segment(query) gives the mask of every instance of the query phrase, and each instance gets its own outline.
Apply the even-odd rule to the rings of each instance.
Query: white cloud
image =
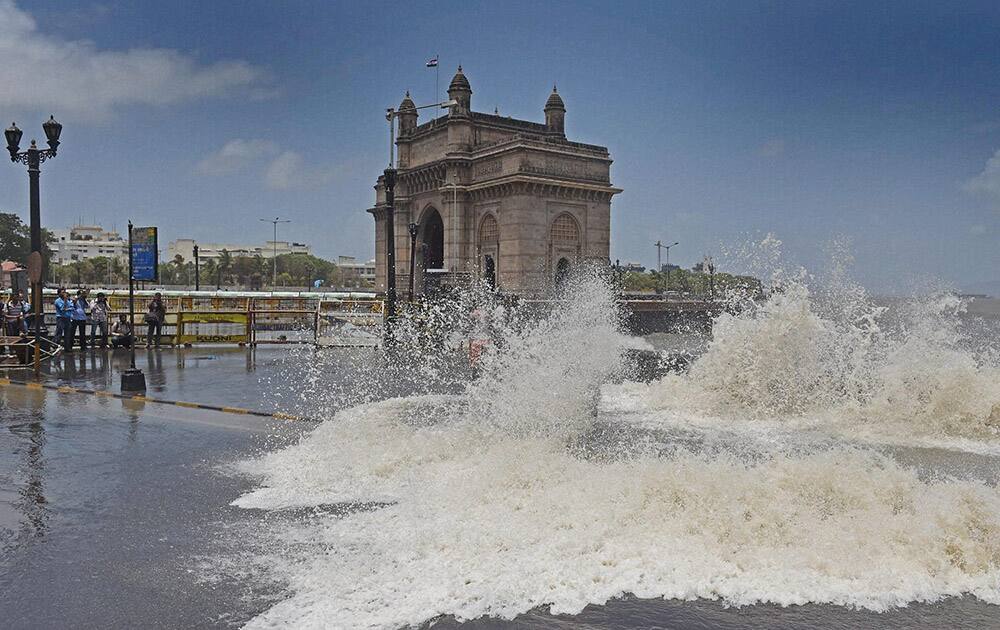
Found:
[[[963,183],[963,189],[970,193],[986,195],[1000,202],[1000,150],[997,150],[995,154],[988,160],[982,172]]]
[[[232,174],[243,170],[250,166],[260,159],[274,154],[277,150],[275,143],[260,139],[234,139],[227,142],[221,149],[208,155],[199,162],[196,167],[197,172],[204,175],[215,176]]]
[[[329,182],[335,177],[335,171],[331,168],[307,166],[302,155],[293,151],[286,151],[274,159],[267,167],[264,174],[264,184],[269,188],[280,190],[317,187]]]
[[[101,50],[92,42],[66,40],[42,34],[32,16],[17,7],[12,0],[0,0],[0,86],[0,106],[8,108],[38,108],[68,118],[105,118],[119,107],[137,104],[160,106],[245,92],[254,95],[262,94],[268,81],[267,73],[262,69],[240,60],[203,64],[191,56],[172,49],[138,48],[123,50]]]
[[[977,224],[970,227],[970,234],[974,236],[982,236],[986,234],[988,230],[986,226],[982,224]]]

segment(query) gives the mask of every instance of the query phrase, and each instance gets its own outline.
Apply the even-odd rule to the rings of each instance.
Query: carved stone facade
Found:
[[[610,185],[611,158],[606,147],[568,141],[564,131],[565,106],[555,87],[545,106],[545,124],[471,111],[471,86],[459,67],[447,94],[458,103],[446,115],[418,126],[416,109],[407,94],[398,111],[398,173],[395,191],[395,247],[397,290],[401,296],[408,291],[411,249],[408,224],[417,223],[415,290],[420,295],[436,276],[451,284],[461,284],[478,277],[508,293],[530,294],[542,292],[556,284],[571,268],[587,260],[607,263],[609,255],[611,198],[621,190]],[[386,283],[385,252],[386,205],[383,177],[378,177],[375,206],[367,210],[375,217],[376,289],[384,292]]]

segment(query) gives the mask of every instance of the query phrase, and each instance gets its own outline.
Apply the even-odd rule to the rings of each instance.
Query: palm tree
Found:
[[[119,279],[127,282],[127,269],[121,258],[117,257],[112,257],[110,265],[111,271],[112,282],[117,283]]]
[[[202,279],[207,279],[210,283],[212,279],[218,277],[217,262],[213,259],[209,258],[200,264]]]
[[[217,288],[221,288],[221,284],[225,276],[232,267],[233,261],[231,254],[229,253],[227,249],[223,249],[220,254],[217,266],[217,271],[218,277]]]
[[[181,272],[185,269],[184,264],[184,257],[180,254],[175,254],[171,262],[175,268],[175,280],[179,283],[181,279]],[[185,282],[189,284],[189,279],[185,274]]]

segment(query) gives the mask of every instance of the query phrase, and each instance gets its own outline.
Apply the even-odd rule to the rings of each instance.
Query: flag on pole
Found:
[[[436,55],[435,57],[431,59],[426,62],[426,67],[437,67],[438,65],[438,58]]]

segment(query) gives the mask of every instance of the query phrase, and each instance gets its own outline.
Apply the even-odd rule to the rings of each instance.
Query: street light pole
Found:
[[[274,219],[259,219],[263,222],[272,222],[274,230],[272,243],[273,247],[272,265],[273,269],[272,280],[272,293],[276,285],[276,273],[277,251],[277,223],[290,223],[292,220],[283,220],[276,216]]]
[[[19,153],[19,148],[22,132],[14,123],[4,131],[11,162],[26,164],[29,176],[29,202],[30,246],[29,265],[32,277],[32,309],[34,313],[34,371],[36,376],[40,375],[41,367],[41,330],[44,318],[44,308],[42,294],[43,273],[45,262],[42,258],[42,242],[40,218],[40,197],[39,186],[40,164],[46,160],[56,156],[62,127],[52,116],[42,126],[50,149],[38,149],[35,140],[31,141],[29,149]]]
[[[146,386],[144,373],[136,367],[135,358],[135,346],[137,338],[135,326],[134,291],[133,234],[133,224],[129,220],[128,227],[129,298],[129,322],[131,338],[129,343],[130,359],[130,367],[121,374],[121,388],[123,392],[130,391],[146,391]],[[149,340],[147,336],[147,344]]]
[[[196,291],[200,291],[200,275],[199,252],[199,248],[196,243],[193,247],[193,254],[195,261],[195,287]]]
[[[670,248],[679,244],[678,242],[675,242],[670,245],[666,246],[662,246],[666,249],[666,267],[667,265],[666,274],[666,284],[665,291],[669,292],[670,272],[670,265],[669,260]]]
[[[386,283],[385,318],[385,330],[384,335],[386,343],[391,343],[392,337],[392,325],[396,312],[396,280],[395,257],[394,202],[397,170],[394,166],[395,162],[395,129],[394,122],[400,113],[391,107],[386,109],[385,118],[389,125],[389,163],[383,174],[383,181],[385,189],[385,203]],[[455,99],[414,108],[418,110],[433,107],[449,108],[458,104]]]
[[[410,256],[409,293],[409,301],[412,302],[414,298],[415,276],[415,245],[419,227],[418,223],[410,223],[408,227],[411,241]]]

